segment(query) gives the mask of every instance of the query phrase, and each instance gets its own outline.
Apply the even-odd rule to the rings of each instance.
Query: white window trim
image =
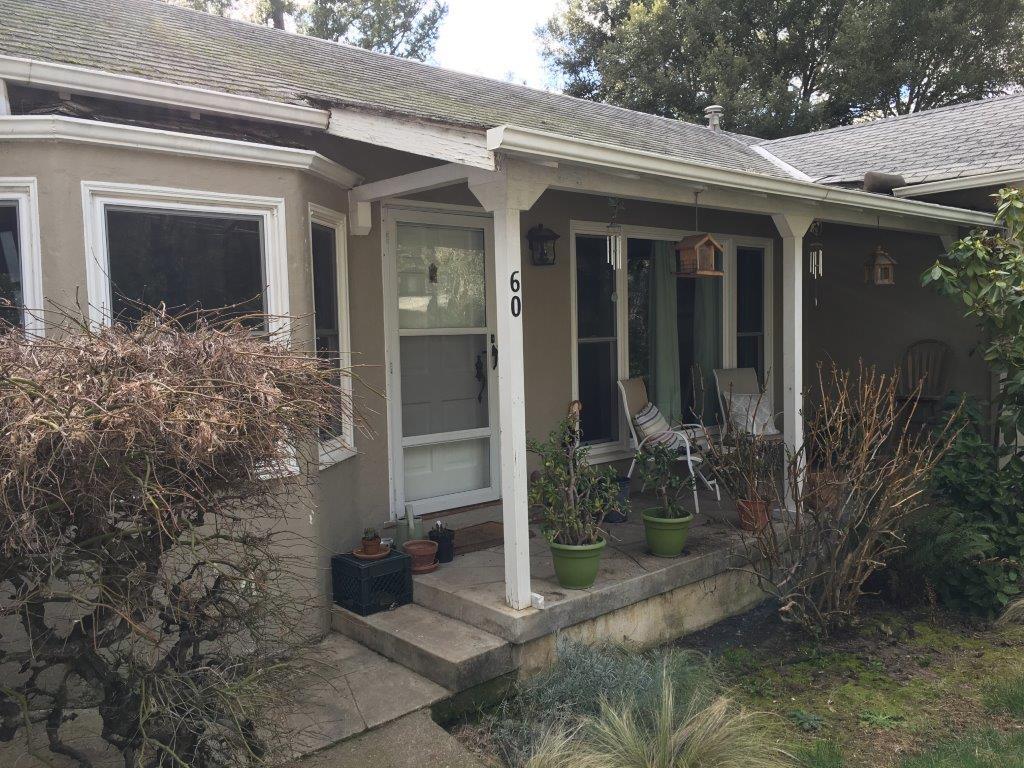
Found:
[[[711,233],[723,245],[725,273],[723,288],[723,342],[722,355],[723,365],[728,368],[736,365],[736,290],[735,269],[737,247],[763,248],[765,255],[764,280],[764,311],[766,379],[770,378],[774,361],[773,318],[774,301],[773,288],[774,264],[772,239]],[[623,263],[616,271],[616,297],[627,297],[627,301],[617,301],[616,308],[618,351],[618,378],[626,378],[629,373],[628,304],[628,276],[625,267],[629,238],[656,240],[677,241],[695,232],[691,231],[632,225],[621,225],[619,253],[623,255]],[[571,384],[572,400],[579,398],[576,264],[576,235],[608,235],[607,222],[570,220],[570,314],[571,336]],[[620,409],[620,440],[612,442],[593,444],[589,456],[594,463],[608,462],[630,457],[634,449],[629,428]],[[766,380],[765,387],[770,392],[770,384]]]
[[[310,268],[311,306],[315,306],[315,273],[312,268],[313,261],[312,246],[312,226],[316,224],[333,230],[335,234],[336,301],[338,313],[339,351],[340,363],[343,369],[349,369],[352,363],[349,288],[347,261],[347,218],[345,214],[314,204],[308,204],[310,254]],[[319,445],[319,463],[322,470],[356,455],[354,420],[350,412],[343,420],[342,434]],[[343,375],[341,386],[344,395],[351,401],[353,391],[351,375]]]
[[[27,335],[41,337],[45,332],[43,313],[44,304],[42,276],[40,225],[38,205],[38,183],[35,177],[0,177],[0,202],[15,202],[18,211],[19,247],[23,305],[22,315],[24,329]]]
[[[82,181],[82,190],[87,270],[87,284],[90,320],[96,326],[108,325],[112,320],[112,306],[105,210],[107,206],[132,207],[141,209],[259,217],[262,222],[265,311],[269,318],[269,331],[285,342],[290,336],[285,208],[285,199],[195,190],[93,181]]]

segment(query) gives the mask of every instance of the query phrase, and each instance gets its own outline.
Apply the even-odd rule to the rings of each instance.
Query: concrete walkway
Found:
[[[300,709],[287,715],[288,725],[296,731],[290,746],[293,757],[310,753],[427,708],[451,694],[446,689],[357,643],[336,633],[330,633],[314,650],[303,688]],[[66,742],[84,752],[97,768],[118,768],[124,765],[120,755],[99,737],[102,724],[97,711],[90,709],[77,712],[77,718],[61,728]],[[27,747],[23,735],[10,742],[0,742],[0,768],[70,768],[77,764],[65,757],[52,755],[47,749],[45,735],[38,726],[32,732],[34,750]],[[316,766],[358,766],[366,768],[388,768],[416,764],[387,762],[390,753],[406,754],[400,741],[391,744],[371,730],[367,749],[375,750],[372,759],[357,749],[352,755],[363,754],[363,763],[348,757],[348,762],[310,762]],[[417,740],[429,737],[437,754],[443,755],[444,736],[458,746],[445,731],[431,721],[425,710],[401,726],[396,735],[408,740],[409,756],[413,755]],[[450,766],[476,766],[471,762],[452,762]],[[448,764],[427,762],[423,765],[441,768]],[[327,752],[313,756],[320,760],[328,760]]]
[[[453,737],[431,720],[429,712],[419,711],[336,745],[288,764],[285,768],[484,768],[483,764]]]

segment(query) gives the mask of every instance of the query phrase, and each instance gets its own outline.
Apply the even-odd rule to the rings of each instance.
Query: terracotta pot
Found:
[[[373,555],[378,554],[381,550],[381,538],[378,536],[371,538],[361,538],[361,550],[364,555]]]
[[[413,574],[430,572],[436,568],[435,560],[437,554],[438,546],[437,542],[423,539],[416,539],[405,542],[402,549],[410,556],[412,561],[411,565]]]
[[[739,499],[737,503],[740,525],[745,530],[753,532],[758,532],[765,528],[770,522],[769,511],[769,505],[767,501],[755,500],[749,500]]]

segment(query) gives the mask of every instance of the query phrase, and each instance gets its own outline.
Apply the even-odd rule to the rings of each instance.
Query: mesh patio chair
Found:
[[[645,445],[668,434],[676,436],[680,445],[678,461],[685,461],[689,472],[693,480],[693,493],[695,512],[699,513],[699,501],[697,491],[697,479],[714,492],[717,500],[721,501],[721,494],[716,480],[710,479],[702,472],[702,446],[706,446],[706,438],[703,425],[697,424],[687,424],[673,425],[666,431],[657,431],[647,434],[641,438],[636,419],[637,415],[650,404],[646,386],[642,378],[618,380],[618,386],[632,437],[636,450],[626,477],[631,478],[639,453]]]
[[[754,397],[767,403],[769,411],[772,415],[772,425],[777,428],[775,422],[778,416],[772,408],[770,395],[762,390],[758,379],[756,370],[752,368],[737,368],[733,369],[714,369],[714,375],[722,418],[723,434],[737,427],[730,415],[730,402],[733,397],[738,395]],[[780,433],[776,434],[763,435],[765,439],[782,441],[783,437]]]

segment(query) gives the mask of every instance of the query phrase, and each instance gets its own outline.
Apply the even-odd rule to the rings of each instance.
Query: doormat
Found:
[[[490,521],[454,530],[454,549],[456,556],[482,550],[503,544],[503,523],[495,521]],[[532,529],[529,534],[531,538],[535,537]]]

